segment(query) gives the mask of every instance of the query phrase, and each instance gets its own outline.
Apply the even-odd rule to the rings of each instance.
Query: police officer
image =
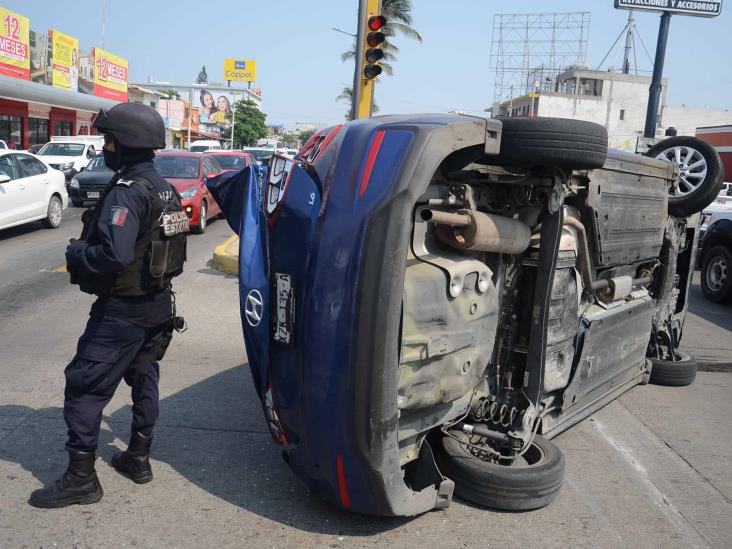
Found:
[[[30,503],[38,507],[63,507],[75,503],[86,504],[98,502],[104,495],[94,467],[102,412],[122,379],[130,386],[133,400],[131,438],[127,450],[112,457],[112,467],[138,484],[153,480],[149,459],[153,428],[159,415],[159,361],[169,344],[175,322],[174,299],[171,293],[171,279],[181,273],[185,256],[185,233],[189,229],[176,192],[155,169],[153,163],[154,149],[165,148],[164,122],[152,107],[133,103],[123,103],[99,112],[93,125],[104,137],[103,153],[106,165],[116,173],[96,206],[84,213],[81,240],[72,239],[66,251],[67,266],[73,283],[80,285],[81,290],[98,296],[92,307],[85,331],[78,342],[77,353],[65,370],[64,416],[68,429],[69,464],[65,473],[54,483],[31,494]]]

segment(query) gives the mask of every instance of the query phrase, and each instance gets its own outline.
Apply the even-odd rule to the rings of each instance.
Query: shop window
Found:
[[[49,139],[48,131],[49,127],[49,123],[47,119],[29,118],[29,141],[30,145],[38,145],[47,143]]]
[[[0,140],[4,140],[9,149],[21,149],[21,133],[22,121],[20,117],[5,115],[0,115]]]
[[[68,121],[56,121],[54,125],[54,136],[72,136],[72,122]]]

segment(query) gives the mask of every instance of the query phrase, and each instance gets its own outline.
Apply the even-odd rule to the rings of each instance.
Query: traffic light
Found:
[[[352,113],[354,119],[370,117],[373,103],[373,95],[375,80],[382,72],[383,68],[379,63],[385,56],[382,45],[386,38],[382,28],[388,23],[385,16],[377,14],[380,10],[380,0],[360,0],[365,11],[365,17],[359,21],[359,45],[361,58],[359,62],[362,72],[354,74],[356,87],[354,91],[354,108]]]
[[[383,68],[377,62],[381,60],[384,56],[384,52],[380,47],[385,39],[385,35],[381,30],[386,23],[386,18],[381,15],[373,15],[368,18],[365,42],[363,77],[368,80],[372,80],[381,74]]]

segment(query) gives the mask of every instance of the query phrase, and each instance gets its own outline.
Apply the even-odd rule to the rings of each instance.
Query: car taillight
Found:
[[[279,213],[279,209],[290,181],[294,165],[294,161],[283,156],[273,155],[270,160],[265,196],[265,212],[271,223],[275,222]]]

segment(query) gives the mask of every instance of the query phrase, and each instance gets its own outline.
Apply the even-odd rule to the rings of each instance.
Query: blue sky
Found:
[[[230,56],[258,60],[258,87],[262,88],[269,123],[313,122],[323,124],[342,121],[346,106],[334,100],[344,86],[351,83],[353,64],[340,62],[340,53],[349,47],[352,39],[330,29],[336,27],[353,32],[356,25],[357,0],[323,0],[319,2],[248,0],[144,0],[108,0],[105,49],[129,59],[131,81],[144,82],[149,75],[160,81],[193,82],[204,63],[211,81],[222,81],[223,59]],[[452,0],[413,0],[414,27],[424,36],[422,44],[401,37],[394,40],[401,50],[393,77],[383,77],[375,94],[382,113],[441,112],[454,109],[478,112],[492,103],[494,75],[489,63],[493,14],[550,11],[592,11],[587,61],[593,66],[598,64],[625,24],[627,12],[613,9],[611,0]],[[732,0],[726,0],[722,15],[714,19],[673,16],[664,74],[670,80],[669,103],[732,110],[732,65],[729,34],[732,30]],[[101,0],[0,0],[0,5],[29,17],[32,30],[55,28],[79,38],[82,50],[101,45]],[[637,13],[639,32],[653,56],[659,17],[652,13]],[[638,60],[641,68],[650,69],[650,63],[640,49]]]

